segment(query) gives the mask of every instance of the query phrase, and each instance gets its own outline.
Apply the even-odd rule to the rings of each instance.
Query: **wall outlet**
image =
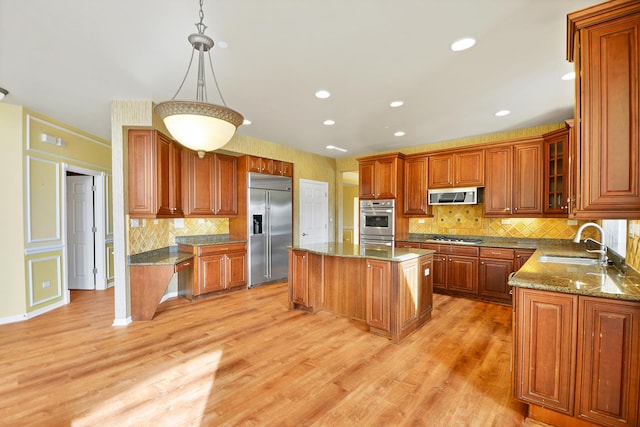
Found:
[[[131,219],[131,227],[134,228],[139,227],[139,220],[137,219]]]
[[[177,218],[175,219],[174,220],[174,227],[177,228],[184,228],[184,219],[182,218]]]
[[[198,219],[198,224],[204,224],[205,222],[205,220],[201,218]]]
[[[505,225],[507,224],[511,224],[511,220],[509,219],[502,219],[501,222],[501,224]]]
[[[577,225],[577,220],[573,219],[569,219],[568,221],[567,219],[567,225]]]
[[[153,222],[154,225],[158,225],[159,224],[159,220],[157,219],[156,218]]]
[[[43,281],[42,284],[42,288],[47,288],[51,286],[51,282],[49,281]]]
[[[418,219],[418,223],[420,224],[424,224],[425,222],[425,220],[423,219]]]

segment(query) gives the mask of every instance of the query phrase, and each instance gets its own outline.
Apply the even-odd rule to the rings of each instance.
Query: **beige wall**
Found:
[[[4,184],[4,195],[11,203],[12,209],[5,209],[0,215],[4,246],[2,260],[6,283],[0,303],[0,322],[16,321],[49,310],[63,304],[68,296],[65,279],[66,255],[64,246],[66,242],[65,206],[66,196],[65,176],[68,168],[97,177],[100,188],[108,186],[111,163],[111,146],[108,142],[61,123],[18,106],[0,103],[0,137],[4,144],[0,168]],[[108,203],[104,203],[104,210],[97,213],[98,227],[102,242],[108,239]],[[63,140],[64,144],[49,144],[42,141],[43,134]],[[106,258],[106,244],[96,248],[96,254]],[[106,269],[103,264],[98,272],[106,274]]]

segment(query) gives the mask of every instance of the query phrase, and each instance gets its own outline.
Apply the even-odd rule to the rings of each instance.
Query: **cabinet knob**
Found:
[[[511,209],[507,207],[507,208],[504,209],[504,211],[510,211]]]

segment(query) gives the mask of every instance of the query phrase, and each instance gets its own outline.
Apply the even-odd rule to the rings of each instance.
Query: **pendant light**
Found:
[[[215,150],[225,145],[233,136],[237,128],[243,121],[243,116],[236,111],[227,107],[218,85],[211,59],[210,50],[214,45],[214,41],[203,33],[207,27],[203,23],[204,16],[203,9],[203,0],[200,0],[199,23],[194,24],[199,32],[189,35],[188,39],[193,48],[191,57],[187,71],[180,86],[171,100],[157,104],[154,110],[163,120],[165,125],[172,136],[182,145],[197,152],[200,158],[204,157],[205,152]],[[198,62],[196,100],[192,101],[175,100],[186,80],[196,51],[198,52]],[[208,55],[215,85],[223,106],[213,104],[206,102],[205,68],[204,59],[205,51]]]

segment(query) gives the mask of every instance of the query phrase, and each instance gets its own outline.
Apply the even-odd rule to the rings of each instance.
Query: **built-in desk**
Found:
[[[130,276],[131,316],[133,321],[151,320],[174,274],[178,274],[178,282],[193,283],[193,253],[178,251],[177,247],[168,247],[129,256]]]
[[[432,301],[432,250],[370,246],[335,243],[296,246],[289,248],[289,303],[291,309],[300,309],[312,312],[327,310],[368,324],[370,332],[390,338],[393,342],[398,342],[431,319]]]

